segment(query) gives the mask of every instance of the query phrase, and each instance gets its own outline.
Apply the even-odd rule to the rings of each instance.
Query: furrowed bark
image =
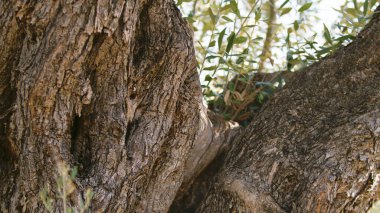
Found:
[[[377,13],[372,20],[353,43],[300,72],[295,73],[285,88],[274,97],[264,108],[249,127],[244,130],[237,139],[232,142],[233,146],[225,159],[216,179],[208,183],[212,188],[197,208],[197,212],[339,212],[343,211],[366,212],[376,200],[380,199],[379,179],[380,175],[380,91],[380,15]]]
[[[176,200],[180,200],[189,193],[190,187],[200,174],[206,170],[210,170],[209,166],[214,167],[212,163],[226,153],[227,149],[231,147],[231,142],[235,136],[241,132],[240,126],[235,122],[230,121],[226,122],[222,116],[218,115],[211,111],[206,112],[204,107],[200,114],[201,119],[198,134],[194,142],[185,165],[184,176],[181,186],[176,195]],[[180,207],[175,211],[184,211],[184,208]]]
[[[93,188],[94,192],[91,209],[96,211],[165,212],[169,207],[185,175],[187,181],[191,181],[191,175],[196,173],[187,168],[188,174],[184,172],[185,162],[196,139],[203,137],[198,132],[199,125],[210,125],[209,120],[201,121],[200,114],[202,108],[201,93],[198,76],[196,72],[192,34],[172,1],[99,1],[46,1],[5,1],[0,3],[3,13],[0,18],[3,27],[0,34],[1,50],[0,70],[1,78],[0,86],[1,116],[0,132],[1,174],[0,206],[2,211],[42,211],[44,207],[38,197],[39,191],[45,186],[49,186],[51,195],[55,193],[56,164],[63,161],[70,166],[79,165],[79,176],[76,183],[79,192],[88,187]],[[70,203],[76,206],[77,198],[71,196]],[[56,208],[60,207],[62,203],[57,203]]]
[[[70,205],[77,205],[84,189],[90,186],[95,191],[90,211],[119,212],[166,212],[172,204],[172,210],[193,197],[196,187],[203,187],[200,198],[186,206],[186,210],[205,212],[241,211],[246,212],[317,211],[366,210],[374,200],[379,198],[379,95],[380,82],[379,65],[379,14],[375,17],[354,43],[309,68],[294,75],[286,88],[270,101],[252,124],[241,133],[236,124],[226,122],[206,110],[202,103],[201,91],[196,71],[192,33],[171,0],[61,1],[0,1],[0,23],[3,27],[0,31],[0,211],[5,212],[39,212],[45,210],[37,194],[47,185],[51,195],[57,194],[55,180],[57,162],[64,162],[70,166],[79,165],[79,174],[75,183],[79,193],[69,198]],[[62,202],[55,203],[56,212],[61,208]]]

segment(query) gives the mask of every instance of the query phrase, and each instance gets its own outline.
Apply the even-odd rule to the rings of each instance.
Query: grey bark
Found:
[[[198,176],[207,187],[201,192],[208,193],[204,200],[199,200],[192,206],[199,211],[290,211],[311,210],[366,209],[373,200],[379,198],[378,179],[379,71],[379,17],[375,18],[370,25],[352,45],[295,76],[293,82],[267,105],[255,122],[241,134],[236,124],[225,122],[203,107],[198,76],[196,72],[192,33],[171,0],[61,1],[44,0],[38,1],[0,1],[0,46],[0,212],[41,212],[44,208],[37,194],[44,186],[50,186],[50,193],[54,193],[56,164],[63,161],[71,166],[79,165],[79,175],[75,183],[78,190],[82,191],[87,187],[93,188],[95,196],[90,211],[119,212],[165,212],[190,198],[195,186],[200,186]],[[78,194],[70,198],[70,203],[77,206]]]

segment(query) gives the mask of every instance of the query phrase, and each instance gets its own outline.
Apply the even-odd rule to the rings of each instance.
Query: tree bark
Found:
[[[224,121],[203,107],[193,47],[192,33],[171,0],[59,1],[48,0],[34,1],[0,1],[0,25],[0,98],[0,211],[5,212],[39,212],[45,209],[38,196],[41,189],[49,185],[49,193],[56,194],[55,183],[56,165],[60,162],[79,167],[76,187],[81,193],[87,186],[95,190],[90,211],[113,212],[167,212],[175,199],[172,209],[191,197],[190,193],[198,183],[195,177],[199,176],[210,189],[203,200],[199,200],[191,207],[201,212],[230,211],[312,211],[365,210],[379,195],[379,99],[379,31],[380,24],[378,15],[354,43],[295,76],[293,81],[268,104],[256,120],[243,133],[236,124]],[[79,193],[68,200],[74,206],[83,194]],[[62,204],[58,202],[55,207],[58,212]]]
[[[300,72],[296,72],[283,90],[277,93],[269,102],[250,125],[232,143],[232,147],[223,161],[216,177],[195,181],[194,188],[199,187],[199,183],[210,187],[206,195],[189,205],[195,196],[191,193],[175,202],[177,206],[186,206],[190,209],[195,208],[197,212],[367,212],[374,202],[380,199],[380,30],[380,6],[376,14],[368,25],[351,44]]]
[[[184,176],[185,161],[200,126],[201,91],[195,65],[192,34],[173,2],[168,0],[154,1],[57,1],[46,0],[42,1],[1,1],[0,6],[2,13],[0,21],[5,27],[1,29],[1,82],[0,86],[1,116],[1,150],[2,154],[0,207],[2,211],[40,211],[44,208],[38,197],[39,191],[47,184],[54,193],[56,163],[63,161],[71,166],[79,165],[79,176],[76,183],[79,190],[89,187],[93,188],[95,196],[90,209],[99,211],[166,212],[174,198]],[[75,197],[71,201],[75,206]]]

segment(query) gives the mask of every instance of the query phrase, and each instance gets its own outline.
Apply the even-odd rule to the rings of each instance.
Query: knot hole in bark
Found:
[[[149,4],[146,4],[142,9],[139,18],[139,22],[137,25],[136,35],[135,40],[136,42],[134,46],[133,55],[133,59],[132,63],[134,67],[139,67],[140,65],[144,60],[148,54],[149,46],[149,39],[150,35],[149,30]]]
[[[86,176],[90,170],[91,166],[91,142],[90,138],[86,132],[86,129],[89,129],[88,124],[89,121],[86,121],[86,116],[79,117],[77,114],[73,119],[71,129],[71,141],[70,152],[75,163],[78,167],[78,172],[79,176]]]
[[[125,136],[125,148],[127,151],[127,155],[130,160],[133,156],[133,152],[132,147],[130,143],[131,136],[132,136],[134,131],[138,128],[139,120],[140,119],[135,119],[128,123]]]

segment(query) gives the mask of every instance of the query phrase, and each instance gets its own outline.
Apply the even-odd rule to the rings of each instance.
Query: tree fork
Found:
[[[259,114],[249,126],[231,142],[232,147],[220,164],[223,164],[216,176],[207,183],[203,183],[211,188],[195,207],[197,212],[338,212],[344,211],[365,212],[380,198],[379,180],[380,176],[380,53],[380,7],[379,5],[370,22],[351,44],[338,50],[333,54],[324,58],[302,71],[294,73],[284,89],[277,93],[263,108]],[[187,198],[181,198],[190,204],[192,194]]]
[[[95,195],[91,207],[92,211],[167,212],[174,199],[185,201],[191,184],[200,173],[211,189],[204,198],[193,207],[201,212],[238,210],[245,211],[315,211],[366,210],[374,200],[379,198],[378,178],[379,126],[379,51],[379,14],[375,15],[372,21],[353,43],[294,76],[285,89],[274,97],[250,126],[241,132],[234,123],[225,122],[206,110],[203,106],[191,32],[172,1],[168,0],[148,1],[141,0],[125,1],[50,1],[27,2],[14,0],[0,2],[0,23],[4,26],[0,31],[0,110],[0,168],[0,211],[42,211],[44,207],[38,197],[38,192],[46,185],[50,185],[50,193],[54,193],[56,164],[62,161],[71,166],[79,165],[79,176],[75,182],[79,190],[92,186]],[[207,177],[207,165],[223,152],[226,157],[214,161],[218,168]],[[70,197],[71,204],[76,205],[77,197]]]

